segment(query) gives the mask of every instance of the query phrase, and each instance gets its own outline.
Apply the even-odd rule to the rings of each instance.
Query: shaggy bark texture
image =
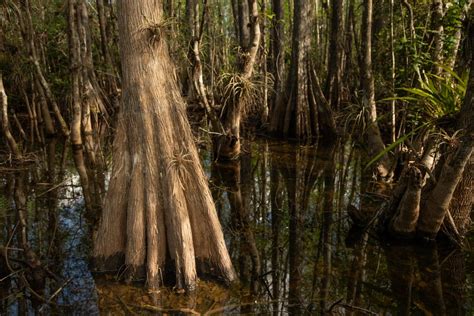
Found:
[[[139,1],[126,0],[118,2],[120,44],[123,78],[123,98],[114,146],[113,169],[104,207],[103,216],[96,234],[93,254],[99,270],[124,268],[129,279],[141,277],[145,271],[148,287],[155,288],[160,285],[166,261],[173,263],[177,287],[193,289],[196,282],[196,273],[199,269],[228,281],[234,280],[235,274],[226,247],[214,205],[185,113],[184,105],[177,86],[175,72],[169,57],[164,35],[161,1]]]

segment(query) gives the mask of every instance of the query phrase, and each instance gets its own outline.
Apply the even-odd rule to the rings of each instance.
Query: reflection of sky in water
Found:
[[[60,216],[59,225],[61,230],[67,233],[67,237],[63,246],[63,252],[65,256],[62,272],[62,276],[64,280],[71,280],[71,282],[65,287],[58,300],[58,304],[63,305],[70,305],[71,309],[70,313],[74,315],[98,315],[97,296],[94,280],[88,266],[88,245],[90,241],[85,239],[90,238],[84,218],[82,217],[84,210],[84,203],[79,182],[79,177],[76,175],[70,175],[70,186],[65,186],[62,197],[59,202],[60,210]]]

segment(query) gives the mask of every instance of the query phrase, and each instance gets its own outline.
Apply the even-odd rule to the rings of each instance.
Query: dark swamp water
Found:
[[[347,210],[352,205],[374,215],[384,204],[390,189],[373,183],[364,173],[362,159],[352,145],[303,147],[265,140],[244,145],[245,153],[240,160],[222,165],[211,164],[208,152],[203,149],[202,154],[230,253],[241,282],[229,289],[211,282],[201,281],[196,292],[189,295],[176,293],[173,289],[163,289],[158,292],[146,292],[139,284],[127,285],[116,281],[116,276],[95,276],[90,272],[88,257],[91,245],[91,228],[86,219],[79,179],[69,158],[58,143],[52,143],[18,173],[1,164],[0,197],[0,244],[8,248],[8,262],[0,256],[0,315],[85,315],[186,314],[363,315],[474,315],[474,257],[468,241],[464,250],[452,249],[441,243],[414,246],[401,243],[382,241],[373,231],[363,232],[352,229]],[[37,271],[23,261],[19,237],[10,238],[19,229],[15,198],[19,185],[26,197],[27,238],[46,270]],[[35,274],[46,274],[46,283],[35,282]],[[24,290],[25,281],[37,290]]]

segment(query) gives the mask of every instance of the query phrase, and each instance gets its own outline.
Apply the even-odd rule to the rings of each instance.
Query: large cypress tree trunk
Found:
[[[183,102],[176,81],[175,69],[172,65],[165,40],[161,1],[147,0],[138,1],[124,0],[118,2],[120,45],[123,79],[123,95],[114,146],[112,175],[105,201],[103,215],[96,235],[93,253],[98,269],[115,269],[125,267],[129,279],[140,277],[146,272],[146,279],[149,287],[155,288],[161,284],[161,277],[166,262],[173,262],[177,287],[192,289],[196,282],[196,271],[210,272],[226,281],[232,281],[235,277],[216,212],[186,116]]]

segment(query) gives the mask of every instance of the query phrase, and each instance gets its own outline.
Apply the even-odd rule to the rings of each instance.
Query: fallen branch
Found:
[[[133,307],[140,309],[154,312],[169,313],[185,313],[195,315],[200,315],[202,314],[192,309],[186,308],[173,308],[175,309],[163,308],[146,304],[143,305],[129,305]]]

